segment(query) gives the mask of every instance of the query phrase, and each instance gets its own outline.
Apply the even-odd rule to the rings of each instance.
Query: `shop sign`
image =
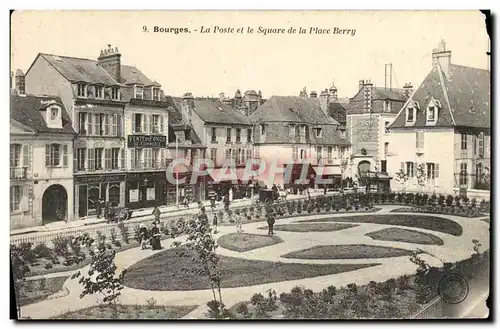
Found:
[[[115,182],[125,181],[125,174],[117,175],[109,174],[105,174],[107,175],[89,175],[75,176],[74,181],[75,179],[75,183],[79,184],[94,183]]]
[[[127,135],[127,147],[130,148],[165,148],[167,143],[166,140],[166,136],[162,135]]]

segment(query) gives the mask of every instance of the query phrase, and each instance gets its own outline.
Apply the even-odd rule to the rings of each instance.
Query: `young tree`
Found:
[[[427,176],[425,168],[423,164],[419,164],[416,169],[416,176],[417,182],[421,189],[422,190],[425,185],[427,180]]]
[[[123,288],[123,280],[127,270],[123,270],[117,277],[116,272],[117,268],[114,261],[115,257],[115,251],[104,246],[99,246],[95,252],[91,251],[92,260],[88,272],[88,277],[83,276],[79,271],[70,278],[74,279],[79,278],[79,282],[83,287],[83,291],[80,295],[80,299],[87,295],[100,294],[103,296],[102,302],[106,304],[112,309],[114,318],[118,316],[117,302]]]
[[[208,303],[209,312],[213,317],[223,319],[229,317],[229,312],[225,307],[222,299],[221,288],[221,274],[218,268],[219,257],[216,253],[217,244],[212,235],[212,230],[207,216],[202,211],[202,214],[194,216],[188,223],[184,233],[187,233],[186,242],[174,241],[173,246],[177,247],[182,246],[186,247],[191,252],[187,253],[181,249],[180,254],[184,256],[192,256],[192,260],[199,266],[192,268],[184,268],[183,271],[195,273],[201,275],[205,275],[209,280],[214,299]]]
[[[26,274],[31,271],[25,258],[24,260],[23,254],[21,249],[15,245],[11,245],[11,268],[14,281],[14,289],[16,300],[16,306],[18,315],[18,319],[21,319],[21,309],[20,302],[21,294],[23,290],[26,279]]]
[[[408,181],[408,177],[404,171],[405,170],[401,169],[399,171],[395,173],[395,178],[399,183],[403,185],[403,193],[407,192],[406,191],[406,182]]]

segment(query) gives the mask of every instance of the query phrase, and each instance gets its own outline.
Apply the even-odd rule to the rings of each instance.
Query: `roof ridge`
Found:
[[[54,56],[62,58],[76,59],[81,60],[92,61],[97,63],[98,61],[94,59],[84,58],[80,57],[68,56],[54,54],[46,53],[40,53],[40,55],[53,56]]]
[[[489,73],[491,71],[487,69],[480,68],[469,66],[462,65],[458,64],[452,64],[450,63],[451,66],[457,66],[455,67],[465,68],[469,69],[476,70],[484,71]]]
[[[450,102],[448,96],[448,94],[446,88],[441,65],[438,60],[437,65],[438,63],[438,73],[444,96],[448,106],[453,125],[456,125]]]

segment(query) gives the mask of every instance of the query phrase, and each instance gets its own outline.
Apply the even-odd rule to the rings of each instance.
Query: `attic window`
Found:
[[[415,115],[416,109],[413,107],[408,107],[406,110],[406,122],[409,123],[414,123],[415,121]]]
[[[315,128],[315,135],[317,138],[321,138],[322,136],[322,128]]]
[[[95,98],[103,98],[103,89],[104,89],[102,85],[96,85],[95,88]]]
[[[50,108],[50,119],[53,120],[57,120],[59,116],[59,109],[57,107],[54,107]]]
[[[389,100],[385,100],[384,103],[384,112],[391,112],[391,101]]]
[[[77,86],[77,96],[80,97],[86,97],[86,90],[87,92],[86,84],[84,83],[78,83]]]
[[[426,112],[426,118],[427,124],[435,124],[437,120],[439,109],[441,106],[440,102],[438,100],[432,99],[429,103]]]
[[[160,98],[160,89],[158,88],[152,87],[152,100],[158,100],[159,102]]]
[[[135,85],[134,90],[135,92],[134,93],[135,97],[133,98],[139,99],[143,99],[143,87],[138,85]]]
[[[111,97],[114,101],[115,100],[119,99],[119,87],[112,87],[111,90]]]

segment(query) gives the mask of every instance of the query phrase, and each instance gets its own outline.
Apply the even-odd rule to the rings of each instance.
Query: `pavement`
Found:
[[[472,239],[478,239],[482,245],[481,252],[489,248],[489,224],[477,218],[464,218],[448,215],[438,215],[458,222],[463,228],[463,234],[459,237],[434,231],[416,228],[410,229],[434,234],[443,240],[444,246],[419,245],[408,243],[373,240],[363,234],[389,227],[400,227],[393,225],[385,225],[361,223],[355,227],[333,232],[287,232],[279,231],[275,233],[285,241],[282,243],[246,252],[235,252],[219,247],[216,251],[221,255],[252,260],[265,260],[285,263],[331,264],[380,263],[381,265],[348,272],[303,279],[277,282],[244,287],[222,289],[223,301],[228,308],[240,301],[248,300],[256,293],[264,293],[270,289],[274,289],[278,295],[283,292],[288,292],[297,285],[303,285],[315,291],[319,291],[333,284],[338,287],[354,283],[358,286],[368,284],[370,280],[381,282],[403,275],[411,275],[415,273],[416,267],[407,256],[375,259],[319,260],[293,259],[280,257],[285,254],[319,245],[346,244],[362,244],[394,247],[412,250],[418,248],[428,253],[420,256],[432,266],[442,266],[443,262],[453,262],[469,258],[473,252]],[[212,299],[212,290],[168,291],[149,291],[125,287],[119,300],[121,304],[146,304],[147,299],[154,298],[158,305],[172,306],[179,305],[199,305],[194,311],[185,316],[186,319],[205,319],[206,303]],[[100,302],[96,296],[87,296],[80,299],[79,294],[82,289],[77,280],[68,279],[63,286],[69,292],[67,296],[43,301],[22,307],[22,314],[33,319],[46,319],[68,312],[96,305]],[[144,250],[134,248],[116,254],[115,262],[118,272],[160,251]],[[260,229],[262,222],[243,224],[244,233],[267,234],[265,230]],[[276,224],[292,224],[304,219],[311,219],[311,215],[276,220]],[[219,233],[214,237],[236,232],[236,226],[219,226]],[[360,215],[356,214],[340,214],[312,215],[316,219],[328,217]],[[376,214],[388,213],[399,206],[383,206]],[[167,249],[171,247],[173,239],[162,240],[163,247]],[[66,273],[59,273],[59,276],[70,275],[76,271],[70,271]],[[82,273],[86,273],[87,268],[83,268]],[[427,215],[418,213],[421,217]]]
[[[24,237],[42,235],[45,233],[56,233],[87,226],[96,227],[108,225],[105,219],[94,216],[90,216],[83,219],[77,219],[69,222],[61,221],[48,224],[42,226],[11,230],[11,237],[22,236]],[[160,217],[163,219],[171,217],[198,213],[198,203],[191,203],[188,208],[181,206],[172,205],[166,206],[160,206],[159,208],[162,213]],[[153,208],[141,209],[133,210],[132,217],[126,222],[137,222],[155,218],[152,214]],[[255,200],[247,199],[236,199],[230,204],[230,208],[234,208],[248,206],[255,204]],[[288,194],[287,200],[305,199],[308,196]],[[324,195],[323,190],[315,190],[310,193],[312,197]],[[223,210],[224,206],[221,202],[217,202],[215,210]],[[210,201],[201,202],[208,210],[210,206]],[[327,192],[327,195],[332,195],[336,192]]]

